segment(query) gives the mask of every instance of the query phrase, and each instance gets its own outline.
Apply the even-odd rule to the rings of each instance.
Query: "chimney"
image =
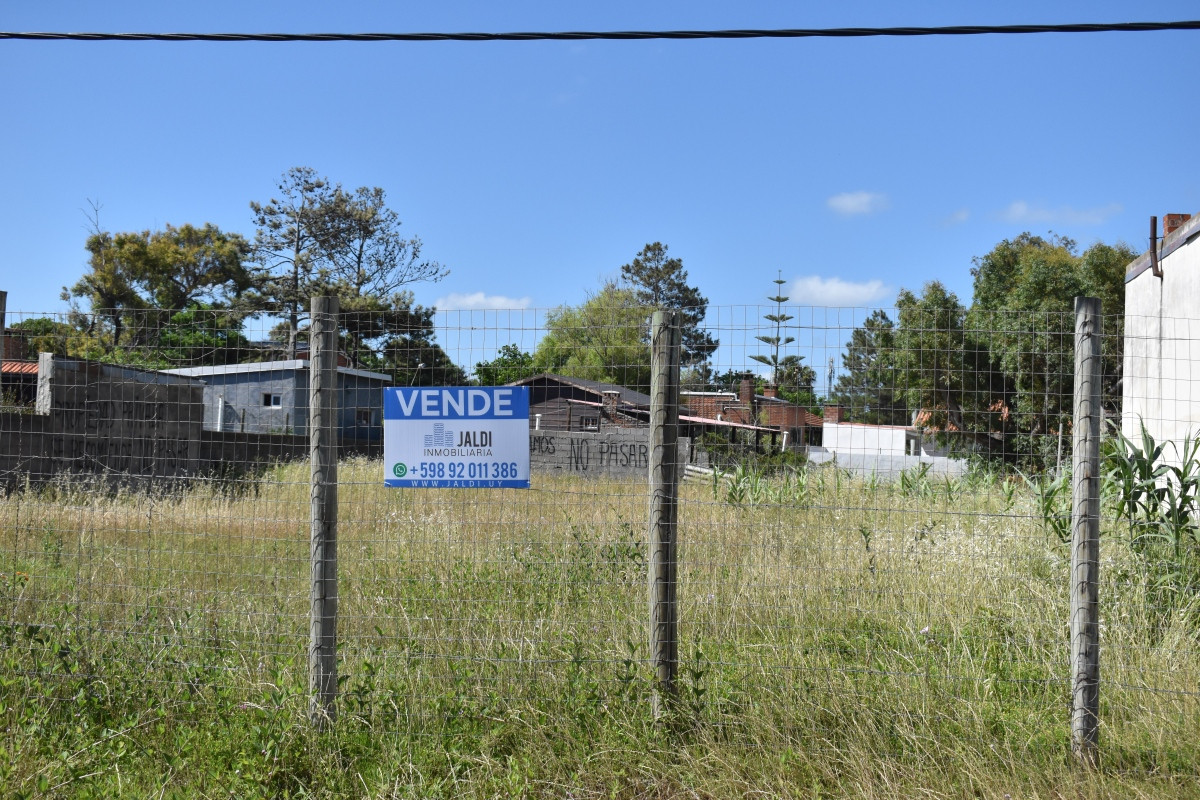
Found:
[[[826,406],[824,409],[824,421],[830,423],[842,423],[843,409],[839,406]]]
[[[1164,238],[1172,233],[1180,227],[1191,218],[1191,214],[1173,213],[1163,215],[1163,224],[1164,228],[1163,235]]]
[[[778,387],[775,385],[769,385],[764,388],[764,396],[768,398],[778,398]]]
[[[27,342],[23,335],[17,330],[9,328],[2,334],[3,338],[3,346],[0,350],[0,354],[4,360],[13,361],[18,361],[29,360]]]
[[[602,409],[607,416],[611,419],[615,418],[620,392],[616,390],[605,390],[602,394]]]
[[[739,404],[752,412],[753,405],[754,385],[750,379],[742,379],[739,388]]]

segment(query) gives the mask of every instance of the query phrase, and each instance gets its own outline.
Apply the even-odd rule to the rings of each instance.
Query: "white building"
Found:
[[[1200,216],[1172,214],[1165,216],[1164,234],[1155,253],[1147,252],[1128,266],[1125,287],[1124,352],[1122,387],[1122,428],[1125,435],[1137,441],[1142,423],[1157,442],[1170,440],[1181,444],[1186,435],[1200,433],[1200,242]],[[1174,456],[1170,446],[1165,455]]]
[[[825,410],[822,432],[822,446],[809,449],[810,460],[817,464],[834,459],[838,465],[861,475],[875,474],[881,477],[894,477],[902,471],[927,464],[934,474],[962,474],[966,466],[964,461],[946,457],[944,449],[938,449],[932,437],[925,438],[920,429],[908,426],[862,424],[842,421],[842,409],[835,406],[827,406]]]
[[[910,426],[875,425],[845,422],[841,420],[841,408],[830,406],[825,409],[824,422],[822,428],[822,447],[836,453],[900,456],[920,454],[920,433]]]

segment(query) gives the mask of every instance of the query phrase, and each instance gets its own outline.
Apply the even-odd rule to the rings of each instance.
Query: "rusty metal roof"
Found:
[[[716,420],[711,418],[687,415],[680,415],[679,420],[685,422],[713,427],[724,427],[748,430],[759,431],[767,433],[779,433],[780,429],[733,422],[726,420]]]

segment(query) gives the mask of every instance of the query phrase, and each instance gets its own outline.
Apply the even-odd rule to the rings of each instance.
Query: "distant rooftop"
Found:
[[[620,402],[637,406],[649,406],[651,402],[651,396],[632,389],[615,384],[548,373],[541,373],[506,385],[513,386],[532,386],[540,383],[545,384],[552,382],[576,387],[599,395],[608,392],[614,392],[618,394]]]
[[[275,361],[244,363],[225,365],[182,368],[164,370],[164,372],[181,376],[198,377],[218,375],[257,373],[307,369],[310,365],[308,360],[297,359]],[[341,366],[337,368],[338,373],[382,381],[391,382],[393,377],[385,374]]]

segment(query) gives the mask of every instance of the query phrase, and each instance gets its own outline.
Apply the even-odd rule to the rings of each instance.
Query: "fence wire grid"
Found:
[[[804,747],[836,749],[839,726],[871,724],[943,732],[1017,750],[1051,724],[1069,741],[1071,701],[1069,635],[1075,314],[979,314],[913,306],[882,310],[766,306],[709,307],[705,338],[683,330],[679,384],[677,548],[678,670],[674,688],[680,711],[752,744],[761,730],[794,731]],[[648,316],[643,309],[438,312],[431,326],[373,315],[340,315],[336,378],[337,500],[337,712],[391,719],[410,732],[436,728],[449,715],[506,707],[648,715],[657,691],[648,617],[651,367]],[[71,317],[8,311],[0,386],[0,613],[5,677],[36,684],[48,703],[66,700],[85,676],[134,703],[151,695],[170,703],[282,703],[307,694],[311,613],[310,348],[306,326],[192,310]],[[1191,427],[1195,406],[1196,322],[1107,317],[1102,320],[1102,472],[1100,596],[1101,741],[1188,738],[1200,720],[1198,628],[1200,443]],[[531,489],[394,489],[383,486],[383,389],[470,384],[529,386]]]

